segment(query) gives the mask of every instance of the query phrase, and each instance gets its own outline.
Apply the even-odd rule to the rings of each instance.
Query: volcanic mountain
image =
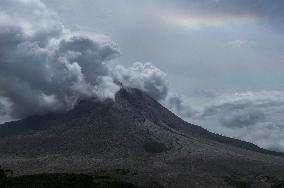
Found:
[[[126,169],[131,174],[129,178],[133,181],[141,184],[147,182],[154,181],[166,187],[221,187],[236,186],[269,187],[284,180],[284,154],[262,149],[253,144],[215,134],[208,131],[199,126],[188,123],[179,118],[145,93],[137,89],[123,88],[116,94],[115,99],[102,101],[95,99],[82,100],[74,109],[69,112],[30,117],[22,120],[6,123],[0,126],[0,164],[6,168],[13,169],[17,175],[44,173],[90,173],[100,171],[110,171],[116,169]]]

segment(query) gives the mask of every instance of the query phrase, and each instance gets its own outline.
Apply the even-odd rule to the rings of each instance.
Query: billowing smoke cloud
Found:
[[[152,63],[144,63],[136,62],[138,63],[134,63],[131,67],[127,68],[124,67],[120,65],[118,65],[114,68],[113,73],[114,78],[118,81],[122,83],[123,83],[123,85],[140,89],[146,92],[150,95],[155,99],[157,100],[161,100],[165,99],[168,94],[168,86],[167,75],[159,69],[151,64]]]
[[[111,42],[103,41],[103,37],[94,36],[77,33],[73,33],[66,29],[57,19],[55,14],[47,8],[38,0],[4,0],[0,2],[1,7],[0,20],[0,85],[1,95],[9,99],[12,103],[12,116],[19,118],[34,114],[40,114],[49,111],[54,111],[70,109],[80,97],[97,96],[101,98],[112,97],[119,88],[108,75],[109,70],[104,63],[117,55],[118,53],[116,45]]]
[[[155,99],[162,100],[167,96],[168,88],[165,74],[157,68],[149,63],[135,63],[132,67],[126,68],[120,65],[113,68],[109,68],[106,63],[119,55],[117,45],[105,36],[76,32],[72,32],[64,27],[57,17],[55,13],[50,10],[39,0],[0,0],[0,54],[0,114],[2,121],[4,116],[10,116],[14,118],[22,118],[31,115],[55,111],[70,110],[80,98],[91,97],[97,97],[102,100],[106,98],[113,98],[120,87],[115,81],[119,81],[126,86],[138,88],[145,91]]]

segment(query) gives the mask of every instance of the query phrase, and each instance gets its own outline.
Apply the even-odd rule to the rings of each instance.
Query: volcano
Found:
[[[166,187],[232,187],[236,186],[269,187],[284,180],[284,154],[263,149],[251,143],[214,134],[199,126],[188,123],[182,120],[145,93],[137,89],[129,88],[122,88],[116,95],[114,100],[101,101],[97,99],[88,99],[80,101],[72,110],[67,112],[30,117],[22,120],[6,123],[0,126],[0,164],[6,168],[13,169],[16,175],[26,175],[42,173],[88,173],[121,169],[130,174],[129,179],[140,184],[154,181]]]

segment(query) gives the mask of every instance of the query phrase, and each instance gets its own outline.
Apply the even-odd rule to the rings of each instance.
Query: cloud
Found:
[[[255,101],[251,101],[244,98],[245,99],[237,99],[232,98],[231,101],[223,101],[216,104],[212,104],[205,107],[201,113],[200,111],[200,117],[205,118],[211,117],[214,116],[218,116],[218,119],[221,124],[227,127],[235,128],[238,127],[244,127],[248,126],[253,125],[258,122],[261,122],[265,120],[265,114],[260,110],[256,107]]]
[[[220,133],[224,135],[252,142],[262,147],[279,151],[284,151],[284,120],[283,116],[284,108],[284,91],[249,91],[251,92],[231,93],[227,93],[219,95],[215,94],[215,97],[212,97],[208,100],[201,102],[197,105],[184,103],[181,109],[190,109],[193,113],[189,114],[180,113],[182,117],[192,122],[194,122],[203,126],[214,132]],[[195,100],[193,96],[189,101]],[[198,98],[201,96],[196,96],[194,97]]]
[[[234,41],[229,41],[228,44],[229,45],[233,47],[241,48],[249,45],[256,45],[256,42],[255,41],[245,40],[232,40]]]
[[[193,117],[196,115],[196,111],[193,109],[192,108],[190,104],[185,98],[185,97],[180,96],[175,94],[169,94],[165,100],[164,99],[163,104],[173,112],[178,115],[184,118],[188,118]]]
[[[107,65],[107,62],[115,58],[120,54],[117,45],[107,37],[93,33],[73,32],[67,29],[59,20],[56,14],[45,6],[40,0],[4,0],[0,2],[1,7],[0,16],[0,95],[3,99],[0,104],[1,110],[0,115],[3,119],[7,114],[13,118],[23,118],[31,115],[52,112],[71,110],[78,100],[88,97],[96,97],[102,100],[106,98],[114,98],[115,93],[121,88],[117,81],[128,87],[138,88],[146,92],[154,98],[158,100],[164,100],[168,93],[168,88],[167,75],[159,69],[150,63],[135,63],[131,66],[127,68],[121,65],[113,67]],[[8,100],[10,105],[6,104]]]
[[[279,55],[282,48],[282,35],[275,32],[270,31],[270,26],[254,24],[250,27],[215,30],[214,28],[188,32],[189,31],[160,21],[160,15],[171,13],[175,14],[186,13],[191,10],[193,15],[230,15],[234,16],[250,13],[265,20],[275,28],[282,28],[283,15],[279,11],[284,4],[281,0],[275,2],[238,0],[228,1],[224,0],[214,1],[209,0],[201,1],[146,1],[140,2],[128,1],[123,3],[119,1],[113,6],[114,1],[61,1],[49,0],[45,2],[59,8],[59,13],[66,16],[58,18],[57,14],[48,8],[39,0],[0,0],[0,121],[6,121],[10,118],[21,118],[32,115],[71,109],[80,99],[85,97],[112,98],[120,87],[118,81],[126,86],[140,88],[184,118],[218,133],[251,141],[267,148],[276,148],[284,152],[283,139],[284,135],[283,128],[284,95],[282,91],[272,91],[218,94],[208,92],[203,89],[216,90],[224,93],[231,89],[241,90],[265,88],[272,89],[277,89],[282,79],[281,64],[283,57]],[[107,63],[120,54],[117,45],[108,37],[91,33],[71,31],[62,24],[61,19],[71,25],[77,24],[112,35],[119,43],[126,55],[119,59],[122,63],[132,62],[138,59],[144,62],[153,61],[172,75],[171,80],[173,89],[169,89],[168,75],[150,63],[137,63],[128,66],[124,65],[111,66]],[[173,93],[180,92],[189,93],[192,88],[204,88],[193,92],[193,96],[184,97]],[[130,14],[137,15],[129,18]],[[133,22],[140,23],[133,26]],[[98,7],[95,12],[93,7]]]
[[[204,105],[202,112],[200,114],[201,117],[207,117],[214,116],[218,114],[224,114],[219,120],[232,119],[230,118],[225,118],[226,114],[232,117],[240,117],[237,119],[243,119],[244,125],[251,125],[249,119],[253,123],[258,121],[258,120],[262,121],[266,120],[263,114],[271,113],[277,111],[284,109],[284,92],[280,91],[266,91],[254,92],[250,91],[250,92],[239,93],[235,93],[231,94],[229,93],[215,97],[209,104]],[[270,110],[265,113],[268,109]],[[248,122],[245,121],[248,120]]]
[[[242,0],[219,1],[205,0],[201,1],[191,0],[179,0],[175,1],[163,0],[153,1],[147,0],[143,1],[121,0],[86,0],[82,1],[56,0],[44,0],[47,4],[57,10],[60,17],[65,23],[78,29],[82,28],[92,31],[101,32],[111,36],[119,44],[122,54],[118,61],[125,66],[130,66],[130,63],[137,61],[144,62],[152,62],[169,75],[170,87],[180,94],[187,94],[195,88],[201,88],[215,91],[234,90],[238,91],[268,89],[277,90],[282,83],[283,77],[281,70],[283,70],[283,37],[281,33],[275,32],[275,28],[266,23],[265,14],[266,9],[281,9],[283,2],[279,0],[272,2],[254,0],[250,1]],[[160,18],[166,16],[192,16],[193,23],[206,22],[220,23],[215,17],[221,17],[228,22],[220,25],[219,29],[206,27],[197,31],[178,26],[174,23],[169,24]],[[229,20],[245,20],[250,20],[250,15],[257,20],[247,25],[231,25]],[[274,73],[272,78],[270,72]]]
[[[10,120],[11,119],[10,115],[11,103],[8,99],[4,97],[0,97],[0,123],[3,123]]]
[[[278,124],[274,122],[261,122],[249,127],[246,127],[238,131],[237,136],[242,139],[247,141],[252,142],[264,148],[270,149],[273,150],[280,151],[284,152],[284,138],[283,140],[284,135],[284,131],[283,124]]]
[[[106,0],[63,1],[51,0],[44,1],[57,10],[65,22],[72,26],[79,24],[83,27],[109,34],[119,43],[123,54],[119,60],[125,64],[117,74],[128,84],[145,90],[144,83],[150,76],[137,76],[139,71],[129,70],[127,64],[138,60],[142,62],[153,62],[168,73],[171,85],[167,92],[149,92],[174,112],[190,122],[203,126],[214,132],[251,141],[267,148],[274,146],[284,151],[281,145],[281,130],[283,120],[281,111],[283,105],[282,92],[267,91],[263,92],[256,92],[261,89],[272,90],[278,90],[282,85],[283,73],[283,32],[283,15],[282,10],[284,4],[282,0],[269,1],[265,0],[201,0],[182,0],[174,1],[160,0],[156,1]],[[186,27],[177,26],[174,22],[164,22],[162,18],[185,16],[198,24],[210,22],[213,27],[202,27],[197,30],[190,30]],[[232,21],[239,21],[244,24],[230,24]],[[215,28],[215,21],[224,23]],[[132,75],[135,81],[130,78],[122,78],[127,75]],[[214,20],[217,18],[223,18],[225,22]],[[255,90],[251,92],[241,92],[239,91]],[[154,89],[158,85],[152,82]],[[238,92],[237,94],[231,93],[232,90]],[[267,131],[271,128],[272,135]],[[173,93],[185,94],[180,96]],[[200,87],[199,91],[193,90]],[[266,138],[261,135],[267,134]],[[214,92],[207,92],[206,89]]]
[[[119,87],[113,83],[112,79],[109,75],[109,70],[105,63],[115,57],[119,54],[116,44],[101,36],[71,32],[62,25],[54,13],[38,0],[8,0],[0,1],[1,6],[0,23],[0,82],[1,96],[7,98],[12,102],[11,111],[13,117],[20,118],[35,114],[40,114],[52,111],[67,110],[73,107],[80,98],[95,96],[102,98],[112,98]]]
[[[142,90],[146,92],[155,99],[157,100],[161,100],[165,99],[168,94],[168,82],[166,73],[165,73],[150,63],[143,63],[137,62],[128,68],[125,68],[125,67],[121,65],[117,65],[114,69],[112,73],[114,78],[125,86],[137,88]]]
[[[241,127],[245,127],[253,125],[257,124],[256,123],[265,121],[265,115],[263,112],[256,109],[251,109],[246,108],[242,109],[238,109],[238,110],[224,112],[224,113],[220,118],[220,123],[222,123],[222,125],[229,127],[237,127],[235,128]]]

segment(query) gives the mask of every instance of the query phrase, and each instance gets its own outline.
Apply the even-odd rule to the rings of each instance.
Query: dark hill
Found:
[[[186,122],[176,116],[146,94],[136,89],[122,89],[116,94],[115,101],[109,100],[102,102],[95,99],[83,100],[72,110],[65,113],[31,117],[23,120],[7,123],[0,126],[0,162],[3,166],[13,169],[19,175],[39,173],[91,173],[103,170],[126,169],[135,174],[129,178],[137,183],[156,181],[167,187],[205,187],[210,185],[214,187],[227,187],[229,183],[240,182],[249,185],[268,186],[272,183],[266,182],[262,177],[284,178],[283,154],[262,149],[250,143],[214,134],[198,126]]]

